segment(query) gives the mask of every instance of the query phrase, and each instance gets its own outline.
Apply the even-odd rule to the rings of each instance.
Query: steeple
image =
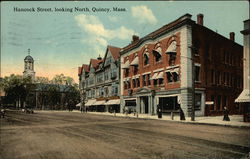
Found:
[[[30,49],[28,49],[28,56],[25,57],[24,62],[24,69],[23,76],[26,77],[31,77],[32,81],[35,79],[34,64],[34,60],[30,55]]]

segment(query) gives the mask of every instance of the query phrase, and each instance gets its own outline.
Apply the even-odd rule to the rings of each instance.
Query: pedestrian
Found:
[[[185,116],[183,111],[180,107],[180,120],[185,120]]]
[[[158,103],[157,108],[157,110],[158,118],[162,118],[162,111]]]
[[[224,106],[224,112],[223,110],[224,114],[223,121],[230,121],[229,115],[229,111],[226,106],[225,108]]]

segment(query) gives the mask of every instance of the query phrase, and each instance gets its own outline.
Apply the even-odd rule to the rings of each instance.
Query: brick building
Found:
[[[156,114],[157,106],[162,109],[163,113],[178,112],[182,110],[186,116],[190,116],[193,100],[195,103],[195,116],[212,115],[217,115],[222,114],[223,108],[226,105],[232,114],[240,113],[240,109],[234,101],[242,90],[242,67],[243,47],[234,41],[234,33],[231,31],[229,39],[211,30],[203,25],[203,14],[197,15],[197,23],[191,19],[191,14],[185,14],[176,20],[141,38],[133,36],[131,44],[125,47],[121,51],[121,72],[120,76],[121,96],[121,108],[122,112],[127,106],[130,109],[134,109],[139,113],[152,114]],[[194,86],[195,84],[195,95],[193,92]]]
[[[79,68],[78,76],[80,81],[79,82],[82,95],[82,105],[86,106],[90,111],[112,111],[116,110],[116,112],[120,112],[120,104],[119,93],[120,95],[119,86],[119,66],[120,48],[112,46],[108,46],[106,50],[105,55],[103,59],[100,57],[96,59],[91,59],[89,65],[84,65]]]

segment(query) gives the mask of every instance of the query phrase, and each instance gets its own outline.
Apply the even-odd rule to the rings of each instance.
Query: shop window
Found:
[[[210,108],[210,110],[215,110],[215,98],[212,94],[211,99],[211,100],[213,103]]]
[[[195,93],[195,110],[201,110],[201,97],[202,97],[200,93]]]
[[[217,97],[216,110],[220,110],[221,106],[221,96],[220,95],[218,96]]]

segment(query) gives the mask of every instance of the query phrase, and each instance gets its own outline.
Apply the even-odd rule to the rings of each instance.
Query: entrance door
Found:
[[[149,97],[142,97],[141,99],[142,103],[144,106],[144,113],[147,114],[149,113],[148,98]]]

